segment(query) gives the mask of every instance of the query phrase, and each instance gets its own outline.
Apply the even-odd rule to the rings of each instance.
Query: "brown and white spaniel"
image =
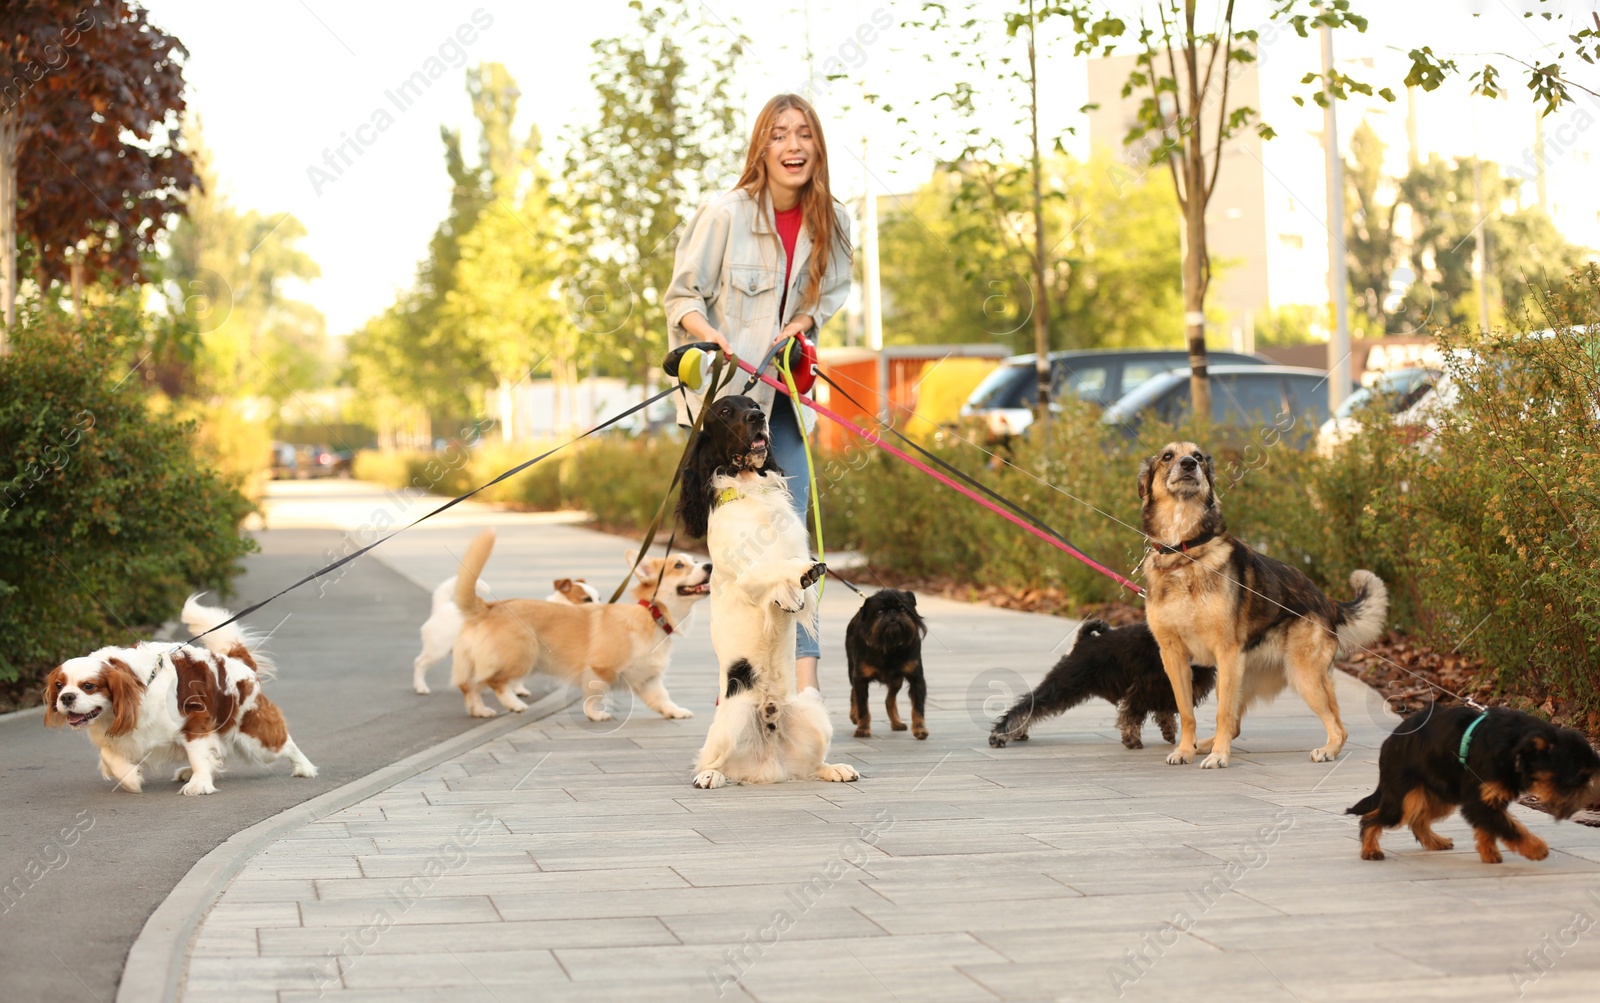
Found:
[[[316,777],[317,769],[290,738],[282,712],[262,693],[261,680],[274,674],[273,662],[252,649],[255,639],[234,623],[202,639],[206,647],[154,642],[127,647],[107,647],[63,663],[51,673],[46,682],[46,726],[84,730],[100,751],[101,775],[134,794],[143,790],[142,765],[187,760],[174,776],[185,795],[211,794],[230,747],[263,764],[288,756],[294,777]],[[202,605],[192,596],[183,607],[182,620],[191,632],[201,633],[228,619],[229,611]]]

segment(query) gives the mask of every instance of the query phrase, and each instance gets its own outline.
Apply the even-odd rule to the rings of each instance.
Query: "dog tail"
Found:
[[[1386,622],[1389,602],[1387,589],[1382,580],[1370,571],[1357,570],[1352,572],[1349,581],[1354,593],[1352,600],[1338,602],[1335,629],[1341,648],[1346,651],[1368,645],[1380,637]]]
[[[1072,657],[1086,639],[1102,635],[1113,629],[1105,620],[1085,620],[1075,634],[1073,648],[1062,657],[1035,689],[1022,696],[992,726],[989,742],[992,747],[1003,747],[1009,741],[1024,738],[1035,722],[1062,713],[1091,697],[1089,678],[1092,671],[1089,666]]]
[[[482,531],[473,541],[462,559],[456,582],[454,600],[463,617],[471,618],[482,614],[486,608],[484,601],[477,593],[477,583],[494,545],[495,533],[491,527]]]
[[[203,605],[199,600],[204,593],[190,595],[183,606],[180,618],[191,634],[207,634],[200,641],[208,650],[239,659],[253,666],[257,674],[266,679],[276,675],[276,663],[259,648],[264,637],[237,622],[215,629],[231,617],[232,613],[224,608]]]
[[[1376,810],[1380,803],[1380,789],[1375,791],[1352,806],[1344,812],[1351,815],[1364,815]]]

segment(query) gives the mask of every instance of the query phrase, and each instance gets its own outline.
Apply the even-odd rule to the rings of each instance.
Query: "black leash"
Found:
[[[881,421],[873,417],[878,426],[887,431],[928,460],[1000,504],[1005,506],[1040,530],[1074,550],[1082,551],[1062,534],[1024,508],[929,451],[886,422]],[[841,387],[838,383],[819,370],[817,376],[858,408],[865,414],[876,415]]]
[[[234,614],[228,619],[201,633],[190,638],[183,644],[192,644],[210,633],[229,625],[262,608],[278,598],[339,568],[394,537],[447,510],[482,491],[515,475],[573,444],[646,408],[676,391],[679,385],[675,384],[591,428],[574,438],[553,448],[502,473],[486,483],[448,501],[403,527],[356,551],[306,576],[269,597]]]

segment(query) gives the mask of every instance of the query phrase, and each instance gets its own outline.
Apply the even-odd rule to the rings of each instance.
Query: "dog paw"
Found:
[[[525,698],[527,697],[531,697],[531,691],[524,685],[518,684],[514,686],[512,691],[516,696]]]
[[[1367,860],[1380,861],[1386,859],[1382,850],[1374,848],[1370,850],[1363,850],[1361,856],[1362,860]]]
[[[173,782],[187,782],[190,778],[192,774],[192,768],[188,766],[183,766],[176,769],[173,776]]]
[[[1226,753],[1214,752],[1204,759],[1201,764],[1201,769],[1209,769],[1226,768],[1229,764],[1229,757]]]
[[[1326,747],[1311,750],[1310,757],[1311,761],[1319,763],[1326,762],[1331,762],[1335,760],[1337,756],[1337,752],[1331,750]]]
[[[471,717],[480,718],[492,718],[497,716],[497,712],[486,706],[471,708],[469,712]]]
[[[1530,834],[1525,836],[1517,843],[1511,846],[1514,850],[1530,861],[1540,861],[1546,859],[1549,855],[1549,848],[1545,841],[1536,836]]]
[[[792,587],[785,586],[774,590],[773,600],[774,604],[787,613],[796,614],[803,612],[804,607],[804,597],[801,591]]]
[[[1139,750],[1143,748],[1142,739],[1136,735],[1124,735],[1121,741],[1125,748],[1132,750]]]
[[[1199,741],[1196,746],[1196,752],[1200,754],[1208,754],[1212,751],[1216,736],[1212,736]]]
[[[1006,746],[1008,739],[1000,734],[991,733],[989,737],[989,743],[991,747],[998,748],[1003,748]]]
[[[591,712],[585,709],[585,717],[592,722],[605,722],[613,719],[613,715],[609,711],[602,710]]]
[[[674,705],[670,705],[661,712],[661,716],[666,719],[676,720],[692,718],[695,714],[689,709]]]
[[[304,765],[297,765],[291,770],[291,775],[295,777],[310,778],[315,778],[319,772],[318,768],[309,762]]]
[[[918,740],[925,740],[928,736],[928,732],[926,728],[922,726],[916,726],[912,729],[914,737]]]
[[[1196,750],[1193,747],[1185,748],[1181,746],[1168,754],[1165,761],[1170,765],[1181,765],[1191,763]]]
[[[1023,733],[1012,736],[1013,741],[1023,742],[1024,741],[1028,741],[1030,737],[1027,732],[1023,732]]]
[[[814,584],[823,577],[826,570],[826,564],[820,562],[815,564],[800,576],[799,582],[802,589],[807,588]]]
[[[727,778],[720,772],[716,770],[705,770],[696,775],[693,781],[693,787],[700,789],[715,789],[725,786],[728,782]]]
[[[871,738],[872,734],[869,726],[862,725],[857,727],[854,733],[854,737],[859,738]]]
[[[894,731],[906,731],[908,726],[903,722],[891,722],[891,729]]]
[[[859,779],[860,775],[856,769],[846,764],[828,764],[824,763],[819,768],[816,775],[818,779],[834,782],[853,782]]]
[[[209,781],[192,780],[181,789],[181,793],[186,796],[190,796],[207,795],[215,793],[216,789],[215,784]]]
[[[414,687],[415,693],[419,695],[428,695],[432,693],[431,688],[424,683],[417,683]]]

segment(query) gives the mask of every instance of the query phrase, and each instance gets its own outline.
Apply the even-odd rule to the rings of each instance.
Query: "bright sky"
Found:
[[[522,89],[519,132],[536,121],[545,139],[546,166],[558,168],[569,134],[596,113],[589,81],[592,41],[627,32],[635,20],[625,0],[584,0],[580,3],[519,0],[261,0],[249,4],[196,0],[146,0],[153,21],[186,43],[190,107],[200,114],[223,189],[237,207],[298,216],[310,233],[301,245],[322,267],[323,277],[297,294],[325,312],[330,333],[345,334],[391,303],[397,290],[407,286],[449,199],[438,128],[466,128],[466,149],[476,149],[463,69],[479,61],[503,61]],[[869,158],[878,191],[908,191],[927,179],[933,159],[909,146],[906,130],[878,113],[860,109],[861,87],[886,96],[899,112],[958,77],[950,64],[930,66],[919,55],[931,45],[925,31],[904,23],[919,18],[921,0],[794,0],[771,6],[716,0],[699,6],[708,19],[735,25],[753,40],[742,81],[748,118],[775,92],[798,89],[806,79],[806,23],[816,64],[838,55],[847,76],[815,96],[828,133],[836,195],[849,199],[862,191],[861,135],[873,135]],[[1511,13],[1519,0],[1430,0],[1426,3],[1354,1],[1374,22],[1368,36],[1341,40],[1341,57],[1428,43],[1443,54],[1503,50],[1526,58],[1557,33]],[[1043,47],[1041,123],[1052,134],[1085,122],[1075,111],[1085,100],[1084,71],[1056,30]],[[307,174],[350,135],[373,139],[335,181],[316,184]],[[385,95],[434,58],[447,72],[402,111]],[[854,36],[875,17],[892,25],[865,45]],[[994,128],[1005,129],[1017,113],[1014,104],[996,112]],[[381,134],[368,125],[381,107],[394,119]],[[929,113],[912,113],[925,133],[941,126]],[[1069,149],[1084,152],[1087,137],[1068,138]],[[992,0],[993,10],[1014,7],[1016,0]],[[1590,8],[1592,4],[1551,2],[1548,7]]]

